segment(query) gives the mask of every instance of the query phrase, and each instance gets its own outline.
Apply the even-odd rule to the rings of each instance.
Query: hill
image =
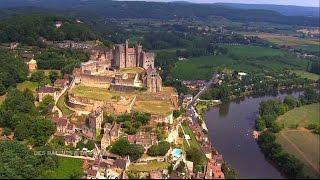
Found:
[[[261,4],[248,4],[230,3],[216,3],[220,5],[236,8],[239,9],[257,9],[270,10],[275,11],[287,16],[298,16],[315,17],[319,17],[319,8],[315,7],[294,6],[290,5],[281,5]]]
[[[230,20],[240,22],[266,22],[282,24],[308,26],[318,26],[319,22],[317,18],[313,17],[308,17],[298,16],[292,17],[283,15],[278,12],[260,9],[237,9],[215,4],[205,4],[183,3],[171,3],[151,2],[117,1],[105,0],[107,1],[91,0],[82,1],[78,0],[44,0],[32,1],[16,0],[13,2],[10,0],[2,0],[1,3],[0,8],[14,8],[29,7],[46,8],[55,11],[59,11],[67,15],[74,15],[84,17],[89,15],[94,16],[98,16],[104,18],[108,17],[115,18],[140,18],[163,19],[188,18],[193,18],[206,19],[213,16],[224,17]]]

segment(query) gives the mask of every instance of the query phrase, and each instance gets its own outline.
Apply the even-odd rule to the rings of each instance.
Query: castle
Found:
[[[121,89],[140,88],[145,87],[151,92],[155,93],[161,91],[162,87],[162,80],[161,78],[154,68],[154,60],[155,58],[154,53],[146,52],[142,50],[142,46],[140,44],[136,44],[134,48],[130,48],[127,40],[124,44],[117,44],[112,48],[95,48],[91,49],[90,55],[90,59],[88,62],[82,63],[80,68],[75,69],[73,73],[75,77],[75,82],[83,84],[88,86],[99,87],[108,87],[111,85],[118,90]],[[133,69],[136,71],[128,71],[130,72],[123,71],[123,69]]]

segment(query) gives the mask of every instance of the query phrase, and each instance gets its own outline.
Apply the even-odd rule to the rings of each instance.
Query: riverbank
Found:
[[[258,139],[258,143],[261,150],[267,158],[271,160],[276,166],[286,177],[293,178],[320,178],[320,176],[318,160],[320,156],[319,151],[320,140],[319,136],[314,134],[310,130],[304,129],[313,126],[311,127],[319,128],[319,103],[315,104],[310,104],[318,101],[320,94],[313,90],[306,90],[304,96],[297,98],[287,98],[282,101],[275,99],[260,103],[259,110],[259,116],[256,121],[257,129],[263,130]],[[271,118],[270,114],[275,114]],[[300,104],[305,105],[300,107]]]

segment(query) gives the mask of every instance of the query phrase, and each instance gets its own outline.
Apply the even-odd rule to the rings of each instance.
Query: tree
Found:
[[[157,144],[153,145],[148,149],[147,154],[151,156],[164,156],[168,151],[170,147],[170,143],[166,141],[162,141]]]
[[[0,82],[0,96],[4,95],[6,93],[6,89],[4,85]]]
[[[2,105],[0,109],[0,123],[3,127],[7,127],[11,129],[14,129],[19,123],[20,122],[24,120],[23,114],[27,114],[31,116],[35,116],[39,115],[39,114],[32,100],[33,96],[32,98],[27,91],[23,92],[14,89],[10,91],[9,91],[7,96]]]
[[[129,141],[128,140],[124,138],[119,138],[121,139],[117,140],[110,150],[110,152],[117,154],[121,156],[124,156],[128,154],[128,148],[130,145]]]
[[[14,53],[10,51],[2,49],[0,49],[0,65],[1,63],[0,70],[0,95],[3,95],[8,88],[12,86],[15,86],[17,83],[22,82],[27,79],[28,71],[26,64],[25,64],[21,58]]]
[[[45,97],[44,95],[42,102],[40,102],[38,108],[41,114],[43,115],[47,115],[51,113],[52,112],[52,108],[54,107],[55,102],[52,96],[48,95],[46,95]]]
[[[130,159],[133,161],[135,161],[141,157],[144,152],[144,148],[140,145],[134,144],[130,144],[128,140],[124,138],[120,138],[120,139],[116,141],[114,145],[111,147],[110,152],[114,153],[118,155],[123,156],[129,155]]]
[[[39,156],[35,156],[31,150],[29,150],[27,146],[17,141],[0,141],[0,178],[9,179],[13,179],[22,178],[26,179],[30,178],[31,179],[39,177],[40,173],[43,169],[41,161]]]
[[[49,76],[49,80],[50,78],[51,83],[54,83],[59,77],[60,79],[60,76],[58,72],[56,71],[50,71]]]
[[[289,95],[291,96],[286,96],[284,99],[283,103],[287,105],[289,108],[290,109],[292,109],[298,106],[299,104],[298,100],[293,96]]]
[[[263,131],[266,127],[266,125],[264,119],[260,118],[259,118],[256,123],[256,127],[258,131]]]
[[[35,82],[36,82],[40,85],[38,86],[44,86],[50,83],[50,81],[43,71],[39,71],[32,73],[30,79],[30,81]]]
[[[203,153],[201,152],[202,151],[194,147],[190,148],[186,151],[186,156],[187,160],[192,161],[194,164],[194,166],[201,165],[205,162],[205,160],[203,156],[202,157]]]
[[[131,144],[128,148],[127,156],[128,154],[129,156],[131,161],[135,161],[139,159],[143,154],[145,150],[144,150],[143,146],[136,144]]]
[[[231,168],[228,164],[224,163],[223,163],[221,168],[223,173],[224,173],[225,177],[225,179],[237,179],[237,174],[235,170],[236,169]]]
[[[173,113],[174,118],[178,118],[182,113],[182,111],[178,109],[179,110],[174,110]]]
[[[301,99],[302,103],[306,104],[310,104],[313,103],[318,102],[320,101],[320,97],[319,93],[317,93],[314,89],[310,88],[306,88],[304,92],[304,94]]]
[[[41,146],[45,144],[49,138],[55,131],[55,126],[52,120],[46,119],[36,118],[38,119],[33,119],[33,117],[25,117],[28,119],[19,123],[15,130],[15,134],[17,139],[20,140],[26,140],[31,144],[37,146]]]

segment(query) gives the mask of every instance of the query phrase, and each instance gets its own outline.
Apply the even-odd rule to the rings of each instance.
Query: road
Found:
[[[55,100],[55,104],[52,110],[54,113],[54,111],[58,111],[59,118],[60,117],[64,116],[63,115],[62,111],[57,107],[57,104],[62,95],[69,89],[74,86],[75,80],[74,82],[75,78],[73,78],[71,82],[70,84],[69,82],[69,85],[65,87],[64,88],[59,94],[56,98]]]
[[[57,107],[57,104],[62,95],[65,93],[68,88],[67,85],[59,94],[56,98],[55,100],[55,104],[52,110],[53,111],[58,111],[59,117],[62,117],[63,115],[62,111]]]
[[[193,107],[193,105],[199,98],[212,84],[216,84],[218,81],[218,79],[219,75],[215,73],[210,81],[197,93],[198,94],[194,96],[192,100],[189,104],[187,108],[188,110],[192,105]]]

